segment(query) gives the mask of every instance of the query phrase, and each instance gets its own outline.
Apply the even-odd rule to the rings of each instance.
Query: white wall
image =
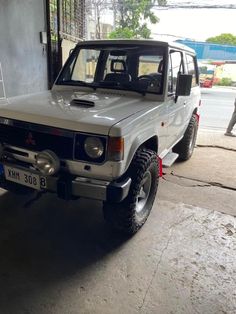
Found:
[[[0,0],[0,62],[2,65],[3,76],[5,84],[6,92],[6,97],[36,92],[47,89],[48,84],[47,71],[47,55],[42,44],[40,42],[40,38],[39,33],[46,30],[45,17],[45,7],[44,0]]]

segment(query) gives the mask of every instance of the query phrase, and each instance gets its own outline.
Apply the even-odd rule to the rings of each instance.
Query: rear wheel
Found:
[[[104,202],[104,217],[112,226],[114,228],[128,234],[133,234],[140,229],[147,219],[150,213],[156,194],[159,180],[158,176],[159,172],[159,167],[156,153],[150,150],[142,149],[137,152],[127,174],[131,177],[132,181],[129,193],[125,200],[119,203],[112,203]]]
[[[179,143],[176,144],[173,149],[174,152],[179,154],[179,160],[181,160],[185,161],[189,159],[192,156],[196,142],[198,127],[198,120],[195,114],[191,117],[191,118],[188,126],[185,132],[184,136]]]

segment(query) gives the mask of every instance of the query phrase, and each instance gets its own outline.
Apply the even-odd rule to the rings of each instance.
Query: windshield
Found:
[[[162,47],[149,46],[121,45],[117,46],[113,45],[108,46],[102,45],[90,46],[85,46],[76,49],[65,66],[56,83],[60,85],[65,85],[88,86],[94,88],[104,88],[128,90],[139,92],[145,94],[146,92],[158,94],[162,94],[163,88],[164,48]]]

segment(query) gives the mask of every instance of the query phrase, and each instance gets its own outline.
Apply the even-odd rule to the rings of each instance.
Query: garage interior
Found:
[[[159,190],[150,217],[142,229],[133,238],[128,238],[112,231],[103,221],[101,203],[82,199],[75,201],[61,201],[53,195],[16,196],[0,188],[0,313],[6,314],[47,313],[59,314],[92,313],[120,313],[171,314],[182,313],[231,314],[236,313],[236,169],[236,138],[225,138],[220,132],[200,129],[195,152],[191,160],[186,163],[177,162],[174,166],[165,170],[159,184]],[[85,19],[85,0],[74,0],[74,11],[69,14],[65,5],[60,5],[60,1],[38,0],[10,0],[0,0],[0,81],[3,98],[39,92],[50,88],[67,56],[77,41],[83,40],[86,26]]]

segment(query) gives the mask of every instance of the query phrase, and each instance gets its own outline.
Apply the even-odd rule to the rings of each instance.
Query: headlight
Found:
[[[87,137],[84,142],[84,148],[85,152],[90,158],[95,159],[99,158],[103,155],[104,151],[104,146],[100,138],[96,137]]]
[[[35,167],[44,175],[53,175],[58,172],[58,171],[60,167],[60,163],[59,159],[55,153],[49,150],[45,150],[37,154],[36,159]]]

